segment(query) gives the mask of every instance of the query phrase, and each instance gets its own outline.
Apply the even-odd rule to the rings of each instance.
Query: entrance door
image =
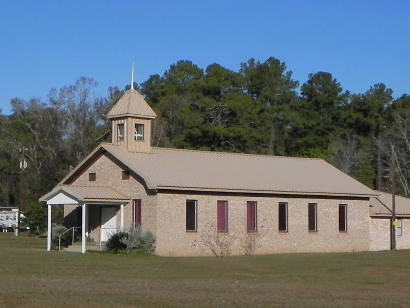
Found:
[[[101,210],[101,227],[100,242],[106,242],[111,235],[112,234],[116,231],[116,218],[117,208],[113,207],[102,207]]]

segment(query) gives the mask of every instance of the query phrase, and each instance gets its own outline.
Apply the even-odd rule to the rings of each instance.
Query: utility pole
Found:
[[[20,149],[19,147],[19,151],[21,154],[21,158],[19,163],[19,167],[21,171],[20,175],[19,190],[20,200],[17,213],[16,225],[15,234],[17,237],[19,234],[19,229],[20,211],[24,206],[24,198],[23,200],[24,192],[24,180],[25,180],[24,176],[24,172],[27,168],[28,167],[28,163],[26,159],[25,158],[25,150],[28,150],[23,145]]]
[[[391,250],[395,250],[396,248],[396,217],[395,196],[395,161],[394,157],[395,153],[394,150],[394,146],[395,145],[391,144],[391,176],[391,184],[392,204],[392,215],[390,228],[391,232]]]

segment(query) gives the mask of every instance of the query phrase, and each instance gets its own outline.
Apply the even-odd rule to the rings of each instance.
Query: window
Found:
[[[133,224],[134,228],[140,227],[141,225],[141,200],[139,199],[134,199],[133,202],[132,212],[133,216]]]
[[[228,202],[226,201],[219,201],[218,199],[217,204],[217,231],[220,232],[227,232],[228,230]]]
[[[144,124],[140,124],[136,123],[135,125],[135,129],[134,134],[135,140],[144,140]]]
[[[279,220],[278,227],[279,225],[279,231],[286,232],[288,231],[288,204],[285,202],[279,202],[278,216]]]
[[[117,124],[117,141],[124,141],[124,125],[122,122],[121,124]]]
[[[197,200],[187,200],[186,203],[186,231],[196,231],[197,229]]]
[[[402,219],[396,219],[396,224],[395,228],[396,228],[395,232],[396,236],[402,236]]]
[[[308,227],[309,231],[317,231],[317,204],[315,203],[309,203],[308,206]]]
[[[130,175],[129,171],[122,171],[122,180],[128,180],[129,179],[129,175]]]
[[[250,232],[256,232],[257,230],[257,202],[255,201],[248,201],[247,204],[247,231]]]
[[[89,175],[89,181],[96,181],[96,173],[94,172],[90,172]]]
[[[342,232],[347,232],[347,205],[345,204],[340,204],[339,207],[339,231]]]

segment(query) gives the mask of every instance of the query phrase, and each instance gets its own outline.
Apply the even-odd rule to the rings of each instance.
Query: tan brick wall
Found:
[[[386,218],[370,218],[369,235],[370,233],[370,250],[374,251],[383,250],[390,250],[390,219]],[[396,245],[397,249],[410,249],[410,219],[402,219],[402,236],[396,236]]]
[[[396,245],[397,243],[397,249],[410,249],[410,219],[402,219],[402,236],[397,236]]]
[[[257,218],[258,232],[256,236],[256,254],[291,252],[328,252],[369,250],[369,230],[368,201],[319,199],[281,198],[258,197],[199,195],[165,194],[161,193],[158,196],[158,211],[157,254],[166,256],[189,255],[211,255],[210,249],[203,245],[205,239],[216,239],[216,208],[217,200],[228,200],[228,221],[229,231],[224,237],[229,239],[232,254],[242,254],[246,245],[247,234],[246,227],[246,201],[257,201]],[[198,232],[185,232],[185,213],[186,199],[193,199],[198,200]],[[278,203],[282,201],[288,202],[288,233],[282,233],[278,231]],[[314,202],[318,204],[318,232],[308,232],[308,202]],[[338,229],[338,206],[341,202],[348,204],[348,232],[340,233]]]
[[[370,222],[369,230],[370,238],[370,251],[386,250],[390,249],[390,236],[389,219],[373,218],[369,218]]]
[[[70,185],[77,186],[106,186],[111,187],[125,195],[130,200],[124,207],[124,228],[127,229],[132,225],[132,199],[142,199],[142,228],[146,230],[150,230],[155,233],[156,231],[156,196],[147,195],[145,188],[138,180],[131,176],[128,180],[122,180],[122,173],[123,169],[114,162],[108,157],[103,155]],[[100,210],[101,204],[90,204],[88,207],[88,214],[90,226],[90,234],[95,242],[99,242],[100,236]],[[96,172],[96,181],[89,181],[89,172]],[[117,226],[120,227],[120,208],[118,205],[117,218]],[[67,206],[63,214],[67,215],[73,210],[71,207]]]

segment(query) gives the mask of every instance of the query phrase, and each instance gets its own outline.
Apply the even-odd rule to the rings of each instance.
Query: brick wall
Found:
[[[255,253],[260,254],[291,252],[332,252],[369,250],[369,230],[368,201],[360,200],[348,200],[284,198],[229,196],[169,194],[159,193],[158,198],[158,212],[157,253],[164,256],[193,255],[208,255],[212,254],[211,250],[203,243],[216,238],[216,208],[217,200],[228,200],[228,233],[221,236],[231,243],[231,254],[243,254],[249,242],[246,227],[246,201],[257,201],[257,218],[258,232],[251,236],[255,238],[256,246]],[[185,215],[186,199],[193,199],[198,200],[198,232],[186,232],[185,227],[186,220]],[[288,232],[278,232],[278,202],[288,202]],[[308,202],[314,202],[318,204],[318,232],[308,232]],[[348,216],[347,220],[348,232],[339,232],[338,225],[338,207],[340,203],[348,204]]]
[[[383,250],[390,250],[390,218],[370,218],[369,235],[370,233],[370,250],[374,251]],[[402,236],[396,236],[396,249],[410,249],[410,219],[402,219]]]
[[[124,228],[127,229],[132,225],[132,199],[142,199],[142,228],[156,232],[156,196],[147,195],[144,186],[133,177],[131,175],[128,180],[122,180],[122,173],[123,169],[108,157],[103,155],[78,177],[71,185],[76,186],[106,186],[111,187],[120,192],[129,198],[129,202],[124,207]],[[99,204],[90,204],[88,208],[90,228],[89,233],[96,243],[100,241],[100,207],[105,205]],[[88,176],[90,172],[96,172],[96,181],[90,181]],[[66,206],[63,215],[68,216],[73,209],[72,207]],[[117,227],[120,228],[120,208],[118,205],[117,216]]]

